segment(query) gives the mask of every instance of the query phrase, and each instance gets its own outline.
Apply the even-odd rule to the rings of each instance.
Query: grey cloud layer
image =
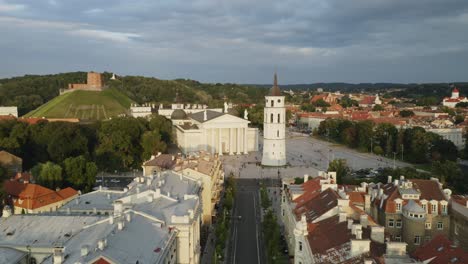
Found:
[[[70,70],[105,70],[128,74],[142,74],[165,78],[188,77],[204,81],[268,82],[275,66],[283,73],[284,82],[347,81],[354,82],[380,81],[409,82],[465,80],[468,52],[468,0],[350,0],[286,0],[282,1],[260,0],[201,0],[195,1],[173,0],[98,1],[86,0],[48,0],[10,1],[0,0],[0,35],[9,37],[0,39],[0,55],[5,58],[18,58],[0,69],[0,75],[5,76],[29,73],[40,73]],[[442,65],[449,58],[451,63]],[[27,63],[34,58],[34,63]]]

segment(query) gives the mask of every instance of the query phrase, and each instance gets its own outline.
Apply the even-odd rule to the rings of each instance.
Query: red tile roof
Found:
[[[457,203],[465,207],[467,206],[468,199],[468,195],[452,195],[452,198],[451,196],[452,201]]]
[[[332,189],[328,188],[328,189],[322,192],[318,195],[316,195],[310,200],[305,202],[298,206],[294,210],[294,214],[296,215],[296,219],[299,220],[303,214],[305,214],[308,222],[311,222],[328,211],[337,206],[339,195]]]
[[[368,105],[374,104],[375,102],[376,97],[374,96],[367,96],[363,98],[359,103],[359,104]]]
[[[430,260],[430,264],[462,263],[468,263],[468,253],[462,249],[458,247],[454,247],[453,243],[449,239],[443,235],[438,235],[430,241],[423,245],[417,248],[411,255],[416,259],[420,261],[425,261]]]
[[[66,188],[57,192],[52,190],[36,184],[26,183],[22,183],[15,181],[5,181],[4,187],[7,194],[13,196],[13,202],[15,207],[30,209],[35,209],[70,198],[76,195],[79,195],[77,191],[71,188]]]
[[[321,190],[320,180],[324,180],[323,179],[322,177],[316,177],[312,179],[302,184],[302,185],[304,192],[303,194],[297,197],[294,201],[296,204],[296,208],[301,207],[305,203],[309,201],[319,194],[320,194]]]
[[[352,235],[350,231],[347,227],[347,221],[339,223],[339,216],[334,216],[314,224],[309,224],[308,227],[309,234],[308,237],[309,244],[312,252],[321,254],[325,253],[328,249],[333,249],[346,243],[350,241]]]
[[[439,186],[439,183],[433,180],[413,179],[409,180],[413,183],[413,188],[415,188],[419,190],[421,194],[420,199],[424,199],[429,201],[432,200],[438,200],[436,201],[446,200],[444,195],[442,191]]]
[[[176,158],[174,155],[170,154],[162,154],[144,163],[144,166],[156,166],[165,169],[172,169],[176,163]]]

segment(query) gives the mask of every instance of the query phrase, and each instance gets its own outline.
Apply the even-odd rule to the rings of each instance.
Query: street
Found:
[[[265,263],[264,258],[263,243],[261,241],[261,229],[259,191],[258,181],[254,180],[248,180],[242,179],[237,181],[237,193],[235,198],[234,217],[241,216],[240,220],[233,220],[231,226],[231,234],[230,245],[228,253],[228,257],[226,263],[239,263],[246,264]]]

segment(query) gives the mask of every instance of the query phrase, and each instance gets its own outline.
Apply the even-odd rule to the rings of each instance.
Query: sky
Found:
[[[349,82],[353,83],[366,82],[445,82],[468,81],[468,0],[232,0],[7,0],[0,0],[0,78],[28,74],[48,74],[73,71],[107,71],[122,75],[136,75],[151,76],[163,79],[188,78],[206,82],[271,83],[274,71],[278,72],[279,83]]]

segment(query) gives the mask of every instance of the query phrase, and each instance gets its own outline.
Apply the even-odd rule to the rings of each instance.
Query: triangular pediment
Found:
[[[205,122],[204,122],[205,124],[218,123],[245,123],[247,124],[251,122],[249,121],[239,117],[228,114],[224,114],[212,119]]]

